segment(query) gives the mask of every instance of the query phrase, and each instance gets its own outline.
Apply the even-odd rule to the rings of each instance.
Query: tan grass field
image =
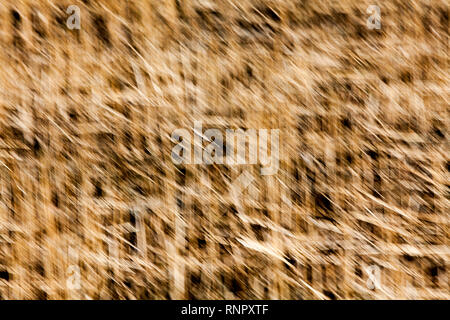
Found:
[[[342,1],[259,0],[116,0],[1,0],[0,9],[0,299],[449,299],[449,111],[448,2],[439,0]],[[191,130],[196,120],[205,128],[280,129],[279,171],[273,176],[261,176],[258,165],[194,164],[177,165],[171,160],[172,132],[179,127]],[[252,174],[256,180],[243,191],[239,207],[229,188],[244,171]],[[377,4],[381,10],[381,29],[367,28],[368,6]],[[70,4],[80,7],[80,29],[69,30],[66,23]]]

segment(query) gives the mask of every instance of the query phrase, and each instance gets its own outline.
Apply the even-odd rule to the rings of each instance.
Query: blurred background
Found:
[[[61,1],[1,0],[0,11],[0,299],[449,299],[449,269],[448,20],[448,2],[439,0],[393,1],[224,0],[220,1],[180,0]],[[206,128],[280,129],[280,168],[275,176],[260,176],[258,165],[175,165],[171,159],[172,133],[176,128],[192,128],[194,121],[201,121]],[[255,180],[243,192],[239,209],[229,187],[244,170],[254,174]]]

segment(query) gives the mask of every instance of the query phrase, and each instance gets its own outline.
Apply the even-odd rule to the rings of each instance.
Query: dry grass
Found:
[[[249,1],[152,0],[108,1],[1,0],[0,11],[0,299],[188,299],[317,299],[321,298],[354,299],[449,298],[449,259],[448,36],[448,8],[445,0],[381,1],[381,30],[369,30],[366,26],[368,1]],[[173,144],[169,136],[176,127],[192,128],[194,120],[202,120],[206,128],[279,128],[281,133],[280,170],[276,176],[258,177],[249,194],[244,194],[244,211],[237,213],[228,186],[244,169],[257,170],[256,166],[197,165],[175,166],[170,157]],[[65,9],[72,3],[81,7],[81,31],[67,29]],[[369,290],[367,266],[380,267],[381,288]],[[81,289],[70,289],[67,284],[69,266],[80,267]]]

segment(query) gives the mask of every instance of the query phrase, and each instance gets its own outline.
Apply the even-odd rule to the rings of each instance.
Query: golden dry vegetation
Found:
[[[395,1],[220,0],[83,0],[1,0],[0,13],[0,299],[445,299],[449,299],[449,208],[448,87],[448,2],[439,0]],[[280,130],[280,169],[275,176],[260,176],[258,165],[175,165],[171,159],[172,133],[176,128],[192,128],[194,121],[202,121],[205,128],[271,128]],[[246,169],[257,178],[243,194],[240,211],[230,193],[230,185]],[[366,27],[369,15],[365,10],[374,3],[381,7],[381,30]],[[68,5],[77,5],[81,11],[81,30],[67,29]],[[381,285],[371,288],[370,270],[379,270]],[[80,288],[70,285],[78,269]]]

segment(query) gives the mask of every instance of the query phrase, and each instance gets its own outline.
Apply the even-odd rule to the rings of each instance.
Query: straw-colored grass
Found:
[[[0,299],[410,299],[449,299],[449,204],[448,7],[445,0],[356,1],[144,0],[40,0],[1,0],[0,13]],[[192,129],[194,121],[202,121],[205,128],[280,128],[280,169],[275,176],[260,176],[256,165],[176,165],[171,161],[172,133],[176,128]],[[240,212],[230,192],[230,185],[246,169],[257,178],[244,193]],[[381,30],[369,30],[366,25],[368,5],[381,6]],[[73,4],[81,8],[81,30],[68,30],[66,8]],[[78,269],[81,288],[70,285]],[[371,270],[381,277],[374,289]]]

